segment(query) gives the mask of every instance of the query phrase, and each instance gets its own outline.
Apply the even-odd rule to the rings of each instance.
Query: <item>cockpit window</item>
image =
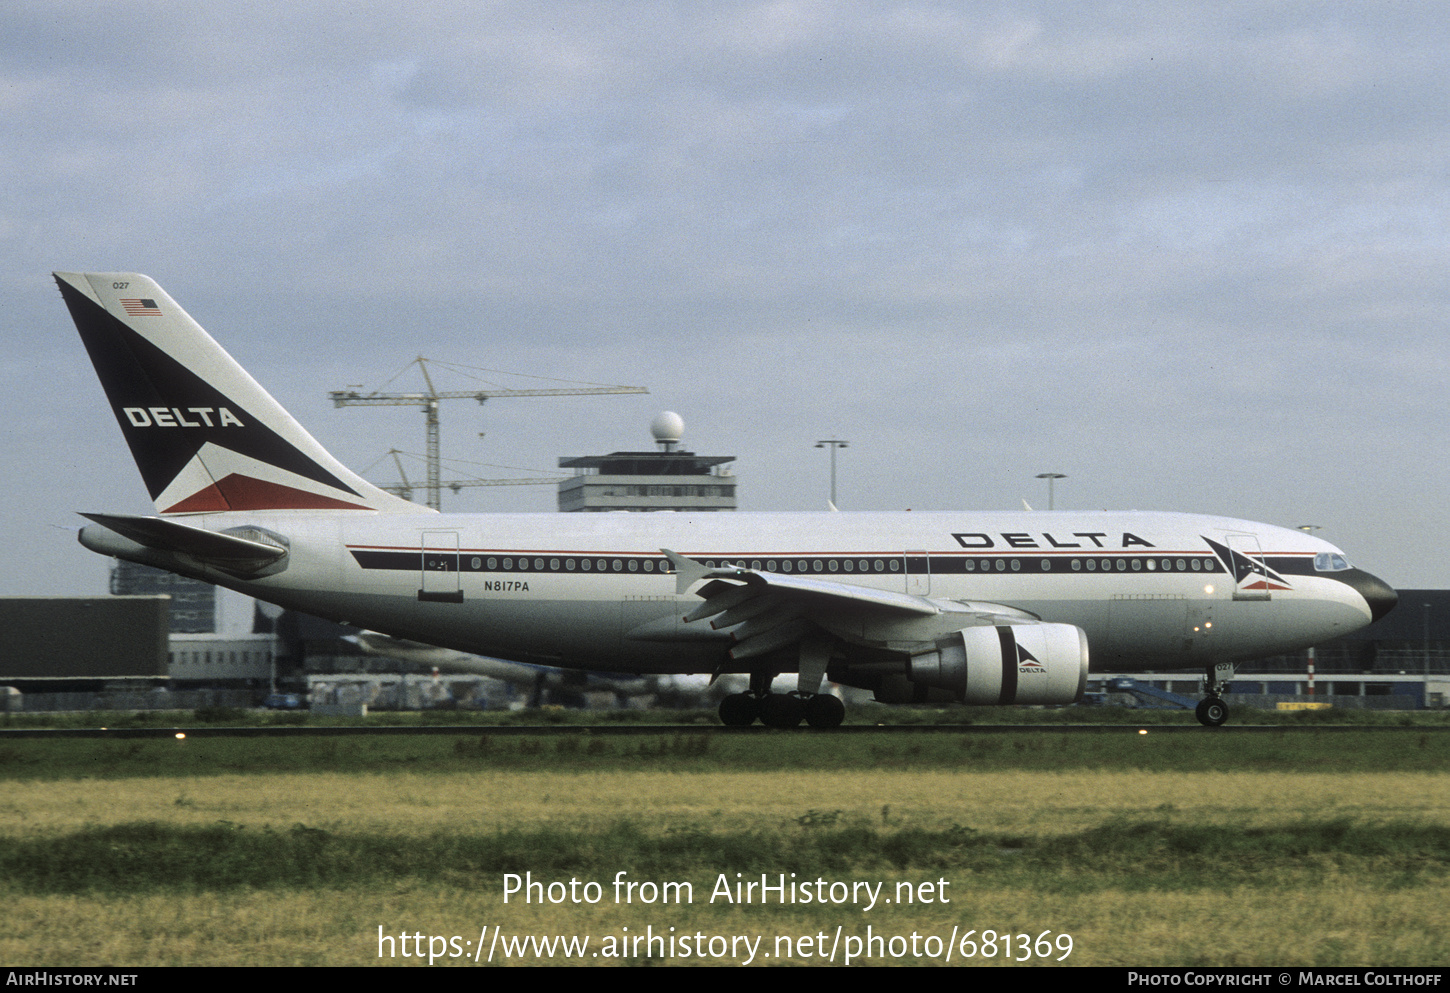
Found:
[[[1352,568],[1341,553],[1322,552],[1315,555],[1315,570],[1319,572],[1340,571]]]

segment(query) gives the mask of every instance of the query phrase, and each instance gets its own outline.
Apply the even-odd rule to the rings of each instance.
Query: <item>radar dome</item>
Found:
[[[671,411],[664,411],[657,415],[651,423],[650,429],[655,441],[666,448],[670,448],[681,440],[685,424],[679,414]]]

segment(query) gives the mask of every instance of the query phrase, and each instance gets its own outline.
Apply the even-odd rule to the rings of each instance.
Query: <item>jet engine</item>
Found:
[[[913,685],[914,697],[934,697],[939,694],[920,691],[943,690],[962,703],[981,705],[1010,704],[1046,705],[1075,703],[1082,695],[1088,674],[1089,657],[1086,633],[1074,625],[1049,623],[968,627],[936,642],[933,649],[911,655],[904,678]]]

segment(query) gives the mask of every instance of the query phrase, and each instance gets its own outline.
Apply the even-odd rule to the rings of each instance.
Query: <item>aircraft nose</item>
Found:
[[[1354,568],[1345,578],[1348,582],[1365,600],[1371,611],[1373,621],[1377,621],[1386,615],[1396,606],[1399,598],[1397,592],[1385,582],[1370,574]]]

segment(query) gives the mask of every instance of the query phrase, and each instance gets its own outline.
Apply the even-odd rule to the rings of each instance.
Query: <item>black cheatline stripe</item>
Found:
[[[429,548],[425,554],[436,563],[435,571],[451,571],[506,574],[539,573],[583,575],[670,575],[667,560],[657,556],[566,555],[557,553],[520,555],[516,553],[506,555],[458,552],[449,549]],[[367,570],[400,571],[417,571],[421,566],[423,550],[384,550],[348,548],[360,568]],[[490,559],[495,560],[492,569],[488,564]]]
[[[1215,557],[1201,555],[1135,555],[1058,556],[981,556],[970,558],[953,555],[931,558],[930,575],[982,575],[986,578],[1027,577],[1038,575],[1125,575],[1129,573],[1174,575],[1223,573],[1223,568]],[[475,553],[459,551],[459,570],[467,572],[548,572],[669,574],[666,561],[657,556],[540,553]],[[795,562],[791,571],[777,570],[787,575],[798,574],[816,578],[849,581],[858,577],[875,579],[900,577],[905,573],[888,571],[829,569],[827,563],[874,561],[881,556],[780,556],[700,557],[696,560],[709,564],[744,563],[748,569],[753,561]],[[405,570],[417,568],[419,551],[349,549],[363,569]],[[1139,569],[1117,568],[1119,558],[1128,563],[1150,559],[1174,562],[1173,568]],[[1178,569],[1177,559],[1200,562],[1200,570]],[[452,557],[453,550],[429,549]],[[1010,569],[1013,559],[1023,563],[1017,570]],[[494,568],[486,566],[489,557],[496,559]],[[808,564],[813,562],[823,563],[819,571]],[[1089,570],[1084,563],[1091,558],[1095,567]],[[615,571],[613,563],[618,560],[624,567]],[[576,564],[572,571],[566,567],[570,559]],[[507,569],[501,565],[504,558],[511,560]],[[542,567],[534,565],[536,558],[545,561]],[[559,560],[559,568],[551,568],[552,560]],[[653,569],[644,569],[645,562],[653,563]],[[1043,561],[1049,563],[1050,569],[1040,568]]]
[[[1001,688],[998,705],[1014,704],[1017,691],[1018,652],[1014,633],[1011,626],[1004,625],[997,628],[1001,649]]]
[[[1223,568],[1215,557],[1204,552],[1184,553],[1110,553],[1105,550],[1092,554],[984,554],[968,556],[952,554],[930,556],[928,569],[913,567],[912,575],[965,575],[1008,576],[1119,573],[1222,573]],[[789,554],[703,555],[689,557],[713,568],[728,564],[792,575],[848,581],[856,577],[884,578],[904,575],[901,555],[815,555],[793,553]],[[877,561],[884,563],[881,571],[874,568]],[[919,563],[920,556],[912,556],[913,562]]]

